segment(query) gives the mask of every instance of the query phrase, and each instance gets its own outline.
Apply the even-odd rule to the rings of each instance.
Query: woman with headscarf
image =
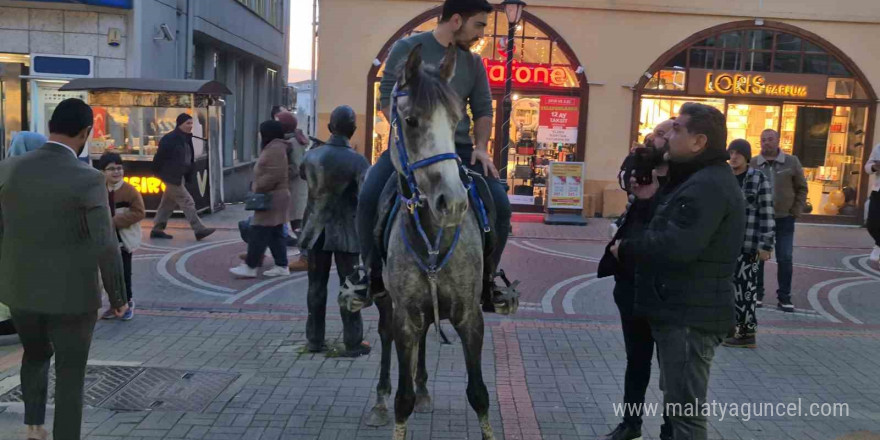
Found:
[[[296,235],[301,228],[308,196],[307,182],[303,179],[299,172],[308,144],[308,139],[301,130],[297,128],[298,124],[297,118],[289,112],[283,111],[277,114],[276,118],[281,124],[285,133],[285,139],[289,141],[288,158],[289,188],[291,196],[289,209],[290,225],[292,234]],[[305,271],[309,268],[305,253],[289,263],[290,271]]]
[[[46,137],[40,133],[25,131],[23,131],[18,133],[13,137],[7,156],[10,157],[20,156],[37,149],[43,146],[48,141]]]
[[[230,269],[231,273],[240,278],[255,278],[267,247],[270,249],[276,266],[262,273],[267,277],[286,276],[290,274],[288,267],[287,250],[284,235],[284,226],[289,220],[288,208],[289,200],[287,154],[289,144],[284,138],[284,131],[279,121],[265,121],[260,126],[262,149],[254,169],[253,193],[266,194],[269,198],[269,209],[262,211],[255,211],[248,234],[248,250],[245,263]]]

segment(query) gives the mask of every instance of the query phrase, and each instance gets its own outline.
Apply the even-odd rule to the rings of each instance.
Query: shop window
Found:
[[[680,69],[682,70],[686,68],[687,64],[687,51],[682,51],[674,57],[669,60],[664,66],[664,67],[676,69]]]
[[[690,54],[690,68],[710,69],[714,69],[715,51],[710,49],[691,49]]]
[[[772,52],[747,52],[745,59],[745,71],[764,72],[770,72],[772,69]]]
[[[746,49],[751,50],[773,50],[773,42],[774,34],[772,31],[760,30],[751,30],[746,32]]]
[[[651,132],[656,125],[675,116],[677,116],[682,105],[688,102],[697,102],[715,107],[723,113],[725,110],[725,101],[722,99],[685,98],[675,97],[651,96],[644,96],[641,101],[641,105],[638,142],[644,141],[644,137]]]
[[[800,53],[788,53],[776,52],[773,64],[773,72],[790,73],[800,73],[801,69],[801,61],[802,57]]]
[[[478,53],[482,58],[492,60],[500,60],[500,55],[496,49],[496,39],[492,37],[484,37],[473,47],[473,52]]]
[[[819,46],[813,43],[808,41],[804,41],[803,43],[805,52],[814,53],[825,53],[825,50]]]
[[[766,129],[772,129],[777,130],[779,126],[781,109],[778,105],[771,105],[730,104],[727,110],[727,116],[728,142],[737,139],[745,139],[751,144],[753,157],[760,154],[760,140],[762,132]]]
[[[723,70],[740,70],[742,65],[742,52],[736,51],[732,52],[724,51],[720,53],[719,64],[719,68]]]
[[[524,36],[527,38],[547,38],[547,35],[539,30],[538,28],[531,23],[526,22],[524,29]]]
[[[651,79],[645,87],[646,89],[657,90],[665,90],[684,91],[686,84],[686,72],[682,70],[661,70],[653,75]]]
[[[802,51],[802,42],[801,38],[790,34],[783,33],[779,33],[776,37],[776,50],[781,51]]]
[[[828,56],[823,54],[819,55],[813,54],[806,54],[804,57],[803,73],[818,74],[826,74],[828,70]]]
[[[551,44],[549,40],[530,40],[526,39],[523,43],[521,52],[522,56],[522,61],[526,63],[541,64],[548,64],[550,61],[550,48]]]
[[[828,72],[829,76],[847,77],[851,77],[852,75],[848,70],[839,60],[835,59],[831,59],[829,63],[829,70]]]
[[[827,98],[832,99],[851,99],[853,96],[855,85],[855,80],[847,78],[828,78]]]
[[[856,82],[855,87],[854,98],[857,99],[865,100],[869,99],[869,97],[863,86],[858,82]]]

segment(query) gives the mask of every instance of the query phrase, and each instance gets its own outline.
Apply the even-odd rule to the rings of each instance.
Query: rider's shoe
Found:
[[[505,315],[512,315],[517,312],[519,304],[519,293],[516,289],[520,282],[518,281],[510,282],[503,270],[499,270],[492,279],[485,280],[482,296],[482,310],[486,313],[495,313]],[[500,277],[504,285],[500,286],[496,285],[494,277]]]

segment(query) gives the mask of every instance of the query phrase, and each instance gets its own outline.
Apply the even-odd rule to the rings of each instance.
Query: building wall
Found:
[[[844,2],[829,2],[822,0],[762,0],[737,1],[711,0],[696,2],[685,0],[629,0],[625,3],[602,0],[530,0],[528,11],[551,26],[565,39],[583,66],[590,85],[590,97],[587,127],[586,156],[586,191],[599,197],[605,186],[616,186],[616,171],[629,146],[632,123],[633,86],[649,66],[666,51],[695,33],[720,24],[758,17],[779,20],[817,34],[847,54],[864,73],[876,91],[880,91],[880,59],[866,41],[880,41],[880,2],[873,0],[851,0]],[[440,1],[410,0],[323,0],[320,13],[318,84],[318,133],[323,137],[329,113],[337,104],[350,104],[357,110],[361,128],[367,116],[367,76],[374,58],[392,35],[417,15],[439,5]],[[339,51],[338,47],[348,47],[351,41],[358,41],[359,51]],[[360,134],[353,143],[363,152],[364,136]],[[873,139],[880,143],[880,123]],[[352,26],[352,17],[357,17],[357,26]]]
[[[35,53],[61,55],[94,56],[94,73],[96,77],[125,77],[128,73],[126,61],[129,48],[130,12],[126,10],[50,3],[0,1],[0,52],[26,54]],[[109,28],[119,28],[121,33],[120,46],[114,47],[107,44],[107,35]]]

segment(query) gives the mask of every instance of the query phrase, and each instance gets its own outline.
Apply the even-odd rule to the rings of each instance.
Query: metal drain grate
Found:
[[[205,372],[155,368],[109,366],[87,366],[84,390],[84,403],[90,406],[118,410],[172,410],[201,412],[225,389],[238,378],[239,374],[231,373]],[[20,386],[0,396],[0,402],[22,402]],[[49,402],[54,403],[55,374],[54,369],[50,372],[49,385]]]

